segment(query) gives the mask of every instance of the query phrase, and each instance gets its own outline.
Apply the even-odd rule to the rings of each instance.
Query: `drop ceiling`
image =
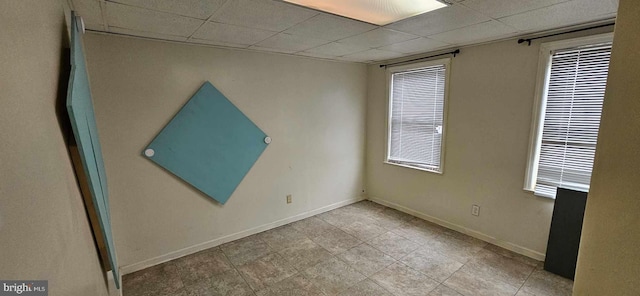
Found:
[[[297,6],[276,0],[67,0],[83,19],[87,30],[190,43],[274,52],[336,60],[370,63],[460,46],[502,39],[515,36],[615,18],[619,0],[453,0],[450,6],[383,26],[378,26]]]

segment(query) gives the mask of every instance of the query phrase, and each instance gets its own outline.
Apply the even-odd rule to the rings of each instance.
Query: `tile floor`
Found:
[[[398,211],[369,201],[363,201],[254,235],[124,276],[123,291],[125,296],[168,295],[190,296],[227,295],[283,296],[290,295],[419,295],[441,296],[512,295],[520,296],[543,295],[571,295],[572,281],[554,275],[542,270],[542,263]]]

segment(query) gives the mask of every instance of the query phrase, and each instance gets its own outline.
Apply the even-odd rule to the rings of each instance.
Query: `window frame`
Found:
[[[440,175],[444,174],[445,146],[446,141],[447,121],[448,105],[450,74],[451,76],[451,58],[443,58],[445,59],[440,59],[391,67],[386,68],[386,78],[387,82],[386,99],[387,108],[385,142],[385,151],[383,163],[385,164],[408,168]],[[443,65],[445,68],[445,73],[443,107],[442,134],[440,153],[439,171],[419,166],[398,163],[389,161],[391,133],[392,115],[392,91],[392,76],[394,73],[408,71],[438,65]]]
[[[541,44],[539,52],[539,60],[534,98],[531,128],[527,161],[523,191],[534,193],[537,180],[538,167],[539,163],[543,129],[545,120],[544,116],[547,102],[548,84],[550,76],[552,56],[554,51],[584,46],[595,45],[601,43],[613,42],[613,33],[605,33],[596,35],[544,43]],[[540,195],[535,195],[547,198],[555,199],[555,197]]]

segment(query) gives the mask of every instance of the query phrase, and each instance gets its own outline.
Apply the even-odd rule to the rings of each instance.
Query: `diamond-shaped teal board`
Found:
[[[143,155],[191,185],[213,199],[224,205],[268,145],[265,142],[266,134],[259,128],[210,83],[206,81],[201,87],[146,148]]]

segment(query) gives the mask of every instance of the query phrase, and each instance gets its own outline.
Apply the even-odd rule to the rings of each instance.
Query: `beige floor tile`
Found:
[[[341,295],[367,295],[492,296],[508,295],[525,296],[558,296],[571,295],[573,282],[542,270],[542,263],[463,234],[369,201],[363,201],[251,236],[128,275],[123,276],[123,296],[176,296],[251,295],[270,296]]]
[[[540,269],[536,269],[527,280],[521,289],[521,291],[539,296],[563,296],[572,294],[573,281]]]
[[[369,276],[396,262],[396,260],[380,251],[366,244],[362,244],[338,255],[339,258],[366,276]]]
[[[475,257],[468,261],[465,266],[468,272],[474,274],[491,274],[497,279],[517,287],[523,286],[522,285],[533,271],[535,267],[514,259],[502,256],[484,249],[477,253]]]
[[[446,280],[443,284],[455,290],[464,295],[485,296],[513,296],[517,292],[519,287],[515,287],[496,279],[490,274],[473,274],[466,271],[464,267],[463,267],[452,275],[449,279]]]
[[[374,238],[386,232],[386,229],[379,226],[375,225],[375,221],[371,221],[369,222],[360,220],[350,224],[347,227],[343,228],[344,231],[357,238],[364,241]]]
[[[407,222],[415,218],[414,216],[408,214],[395,209],[389,208],[388,207],[382,210],[381,214],[389,217]]]
[[[503,256],[535,267],[542,266],[542,262],[516,253],[492,244],[486,244],[485,249],[495,253]]]
[[[429,249],[439,252],[444,255],[461,263],[465,263],[481,250],[483,249],[486,244],[485,242],[479,240],[462,234],[454,236],[446,234],[443,234],[428,242],[423,247]]]
[[[354,204],[340,208],[340,211],[347,214],[352,215],[363,218],[367,218],[372,216],[379,212],[380,211],[374,211],[366,207],[359,206],[355,206],[360,203],[356,203],[358,204]]]
[[[384,210],[370,217],[377,222],[375,224],[386,229],[391,230],[395,229],[414,218],[414,217],[402,212],[389,208],[385,208]]]
[[[272,252],[273,252],[264,241],[260,239],[255,234],[254,235],[224,244],[220,247],[230,261],[237,266],[264,256]]]
[[[375,282],[386,290],[397,296],[407,296],[428,295],[428,293],[437,287],[439,283],[429,278],[423,274],[401,263],[395,263],[390,266],[377,273],[369,278]]]
[[[402,258],[412,252],[416,250],[420,245],[392,232],[387,232],[367,242],[370,245],[375,248],[392,257],[397,260]]]
[[[336,227],[326,222],[325,221],[314,216],[295,222],[290,225],[299,231],[305,234],[306,236],[311,237],[317,236],[327,231],[331,230],[336,229]]]
[[[231,271],[217,275],[212,278],[212,286],[209,291],[211,296],[212,295],[220,296],[224,295],[243,296],[254,295],[254,293],[241,276],[236,270]]]
[[[292,266],[280,255],[276,253],[272,253],[261,258],[244,264],[237,267],[238,270],[250,287],[255,291],[261,290],[296,274],[297,270]]]
[[[256,296],[320,296],[324,295],[321,289],[301,274],[298,274],[282,281],[275,285],[263,290],[256,292]]]
[[[123,276],[123,295],[128,296],[164,295],[170,295],[184,293],[184,286],[177,268],[174,262],[168,262],[155,266],[130,274]]]
[[[463,266],[463,264],[436,251],[431,249],[421,247],[415,251],[404,257],[401,261],[410,267],[419,271],[433,279],[439,282],[442,282]]]
[[[344,210],[340,211],[339,209],[327,212],[314,216],[319,218],[332,225],[339,228],[343,228],[346,227],[352,223],[358,221],[358,216],[350,214]]]
[[[373,213],[377,213],[383,211],[386,207],[377,203],[369,201],[370,200],[365,200],[353,204],[348,207],[352,207],[359,208],[365,210],[366,210],[366,212],[370,214]]]
[[[435,224],[417,218],[401,225],[397,228],[391,231],[419,244],[423,245],[433,240],[437,237],[442,234],[441,227]]]
[[[325,294],[331,295],[335,295],[340,292],[345,290],[366,278],[366,277],[355,269],[339,259],[334,257],[305,270],[304,272],[304,276],[321,288]]]
[[[464,296],[453,289],[441,284],[428,294],[430,296]]]
[[[338,254],[343,252],[349,249],[362,243],[363,242],[358,239],[338,228],[334,228],[330,230],[323,232],[316,236],[312,237],[312,240],[333,254]]]
[[[233,270],[234,268],[225,255],[219,248],[214,248],[203,251],[177,259],[173,261],[175,264],[185,285],[193,285],[200,281],[208,281],[212,276]]]
[[[206,283],[200,283],[193,285],[189,286],[185,286],[184,290],[186,296],[211,296],[216,295],[216,294],[211,285],[211,281],[209,280],[207,285],[204,284]]]
[[[374,282],[368,279],[366,279],[353,286],[345,291],[340,292],[340,295],[345,296],[393,296],[393,295],[378,285]]]
[[[285,225],[257,234],[256,236],[267,244],[270,248],[276,252],[286,248],[291,247],[299,243],[308,237],[303,233],[294,228],[292,225]]]
[[[315,243],[309,239],[306,239],[298,244],[289,248],[280,251],[279,253],[288,263],[299,271],[302,271],[306,269],[332,257],[330,253],[322,247]]]

